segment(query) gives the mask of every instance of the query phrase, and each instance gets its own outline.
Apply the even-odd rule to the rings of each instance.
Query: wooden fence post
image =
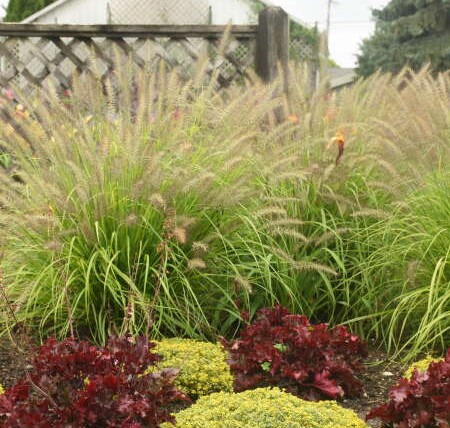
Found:
[[[284,89],[287,93],[288,83],[289,43],[289,16],[281,7],[266,7],[259,15],[259,23],[256,41],[256,51],[255,66],[257,74],[266,82],[272,82],[277,76],[280,68],[284,76]]]

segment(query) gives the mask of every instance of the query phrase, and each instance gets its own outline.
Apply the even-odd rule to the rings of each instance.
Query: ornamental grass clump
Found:
[[[299,123],[275,121],[274,109],[282,108],[283,99],[273,98],[274,87],[257,81],[250,87],[235,85],[216,93],[216,80],[203,76],[186,81],[162,68],[153,73],[119,68],[109,80],[101,81],[90,75],[74,79],[72,90],[63,96],[49,89],[24,99],[29,114],[0,129],[0,145],[12,160],[0,172],[0,244],[4,253],[0,262],[6,294],[14,311],[4,311],[0,323],[2,333],[24,324],[43,339],[51,335],[61,338],[78,334],[104,345],[109,334],[151,334],[155,337],[184,337],[217,340],[218,335],[234,336],[242,323],[240,312],[245,309],[254,314],[259,308],[280,303],[296,311],[328,320],[334,315],[337,303],[332,284],[341,267],[328,247],[319,245],[322,235],[339,237],[334,216],[341,214],[333,201],[323,210],[321,196],[316,197],[316,185],[329,194],[312,166],[302,161],[306,152],[316,144],[320,153],[320,141],[298,140]],[[298,218],[306,201],[305,218]],[[288,193],[293,187],[295,198]],[[334,247],[333,239],[326,239]]]
[[[223,341],[228,352],[230,368],[235,376],[235,390],[240,391],[261,386],[273,385],[282,387],[294,394],[312,400],[357,395],[362,392],[362,382],[357,379],[355,375],[361,368],[362,359],[367,356],[367,345],[342,326],[331,328],[326,324],[310,324],[305,316],[292,314],[280,305],[272,309],[263,309],[258,312],[256,320],[243,329],[239,337],[233,341]]]
[[[226,360],[226,354],[220,344],[210,343],[187,339],[167,339],[156,342],[155,352],[162,356],[162,361],[158,362],[158,368],[175,368],[180,370],[174,384],[183,392],[194,398],[220,391],[229,392],[233,391],[233,378]]]
[[[0,270],[10,309],[0,312],[0,334],[24,324],[42,337],[80,335],[104,345],[109,333],[193,338],[215,341],[219,335],[234,337],[242,325],[241,310],[253,315],[261,308],[281,304],[293,312],[304,314],[313,322],[347,326],[361,337],[377,339],[391,354],[406,355],[409,362],[426,352],[445,352],[450,337],[449,294],[450,238],[448,233],[450,140],[450,74],[407,70],[395,76],[377,75],[336,93],[320,88],[312,94],[304,90],[307,74],[294,68],[290,76],[289,98],[274,97],[283,81],[268,85],[255,78],[251,84],[233,84],[218,91],[217,72],[210,78],[204,62],[197,77],[187,80],[163,68],[140,71],[118,64],[108,78],[98,79],[95,75],[75,77],[71,90],[62,95],[50,87],[33,95],[17,93],[25,112],[18,112],[4,99],[0,121]]]
[[[450,348],[445,358],[440,361],[430,363],[425,371],[414,370],[409,378],[402,378],[389,392],[389,401],[375,408],[367,415],[367,419],[380,419],[386,427],[401,428],[405,427],[412,428],[446,428],[450,426]]]
[[[352,411],[345,409],[333,402],[327,401],[314,403],[302,400],[277,388],[261,388],[236,394],[230,393],[217,393],[201,398],[192,406],[176,414],[176,426],[180,428],[327,428],[364,428],[368,426]],[[169,428],[170,424],[161,424],[165,428]]]
[[[278,172],[272,160],[281,158],[280,136],[288,138],[295,130],[294,126],[279,125],[269,120],[270,112],[281,101],[272,99],[271,91],[262,85],[252,90],[230,89],[226,95],[214,93],[214,78],[204,86],[204,79],[181,80],[176,72],[167,72],[163,67],[154,73],[124,69],[119,66],[113,77],[105,82],[92,76],[75,78],[72,91],[63,97],[54,91],[41,89],[37,96],[24,97],[28,115],[0,128],[0,145],[12,160],[8,168],[0,168],[0,235],[2,280],[15,314],[2,316],[3,331],[24,323],[43,338],[53,334],[59,338],[79,334],[104,345],[109,332],[134,335],[151,331],[155,337],[180,336],[212,338],[230,331],[240,319],[233,282],[239,273],[220,257],[226,255],[221,236],[233,236],[247,212],[262,206],[260,198],[264,174]],[[279,169],[296,164],[293,159]]]
[[[69,339],[59,342],[54,339],[49,339],[40,348],[32,363],[32,369],[12,387],[8,389],[0,397],[0,425],[5,428],[33,428],[40,427],[63,428],[157,428],[163,422],[175,420],[167,408],[170,404],[189,399],[175,387],[173,382],[178,370],[168,369],[147,373],[148,367],[155,365],[162,358],[152,352],[155,345],[142,336],[133,340],[128,338],[111,338],[105,347],[99,348],[87,342]]]
[[[392,207],[390,216],[370,224],[362,218],[358,221],[359,231],[355,228],[353,233],[348,236],[347,244],[355,248],[353,255],[355,263],[348,272],[344,281],[349,288],[352,284],[367,290],[366,296],[374,292],[364,301],[371,302],[370,313],[379,315],[380,323],[373,331],[377,336],[382,337],[387,348],[392,354],[409,362],[415,361],[418,355],[434,352],[441,354],[446,352],[450,338],[450,230],[448,226],[450,215],[450,175],[448,169],[422,178],[423,183],[408,192],[401,202]]]

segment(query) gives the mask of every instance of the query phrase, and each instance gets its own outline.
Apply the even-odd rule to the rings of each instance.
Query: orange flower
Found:
[[[332,145],[330,144],[336,143],[338,146],[338,154],[335,161],[336,165],[338,165],[342,156],[343,156],[345,148],[345,138],[344,134],[340,131],[336,132],[336,136],[331,139],[328,148]]]
[[[28,117],[29,114],[28,113],[24,106],[21,104],[17,104],[15,108],[15,115],[19,117]]]
[[[335,138],[334,136],[334,141],[339,145],[344,145],[345,143],[345,138],[344,134],[340,131],[339,130],[336,134]]]
[[[338,145],[338,154],[335,161],[336,165],[338,165],[340,160],[344,153],[345,143],[345,139],[344,135],[340,132],[338,132],[336,137],[336,142]]]
[[[299,116],[295,114],[290,114],[289,116],[288,114],[288,119],[291,123],[296,124],[298,124],[300,121]]]

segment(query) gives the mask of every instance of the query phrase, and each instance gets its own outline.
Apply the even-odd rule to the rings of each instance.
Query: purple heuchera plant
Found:
[[[229,342],[223,339],[222,343],[229,354],[230,367],[235,376],[235,390],[240,391],[266,385],[278,385],[303,398],[314,400],[356,395],[362,392],[362,384],[355,376],[355,372],[360,370],[362,359],[367,356],[367,345],[360,338],[350,333],[346,328],[341,326],[330,328],[328,324],[311,324],[306,316],[292,314],[280,305],[272,309],[263,309],[258,312],[256,320],[245,328],[237,340]]]
[[[111,338],[105,347],[99,348],[89,343],[70,338],[60,342],[52,338],[47,340],[33,360],[33,369],[15,385],[0,396],[0,426],[6,428],[100,428],[104,427],[121,428],[153,428],[166,421],[173,422],[174,418],[170,415],[167,405],[178,400],[189,400],[186,396],[174,387],[173,383],[178,371],[170,369],[148,373],[147,369],[162,358],[150,351],[155,345],[142,336],[132,341],[127,338]]]
[[[375,408],[367,415],[366,419],[380,418],[387,427],[410,428],[450,428],[450,348],[445,358],[438,362],[432,362],[426,371],[421,373],[416,369],[410,379],[402,378],[389,392],[389,402]]]

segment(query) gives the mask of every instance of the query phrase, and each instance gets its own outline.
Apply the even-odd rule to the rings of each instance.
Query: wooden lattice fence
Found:
[[[117,25],[81,26],[56,25],[3,24],[0,27],[0,58],[1,63],[0,78],[0,85],[7,88],[13,84],[21,86],[43,86],[50,81],[64,88],[70,88],[70,79],[73,74],[94,73],[101,78],[105,77],[111,72],[118,55],[129,58],[140,67],[150,67],[163,60],[172,67],[176,67],[182,72],[189,73],[202,56],[207,54],[209,58],[209,70],[220,68],[220,80],[224,86],[238,76],[246,77],[248,68],[252,66],[254,61],[253,53],[257,27],[233,27],[229,28],[230,38],[223,52],[219,52],[220,41],[226,28],[213,26],[121,26]]]
[[[193,71],[200,58],[208,58],[207,72],[217,71],[219,85],[226,86],[236,79],[249,79],[253,75],[249,71],[254,67],[259,75],[267,80],[272,80],[277,73],[279,64],[286,70],[289,57],[289,48],[300,53],[302,47],[301,42],[289,40],[288,15],[281,8],[268,8],[260,14],[259,25],[226,27],[208,25],[168,26],[128,25],[70,25],[0,24],[0,86],[7,89],[12,86],[29,87],[41,87],[51,83],[63,89],[70,89],[73,74],[93,74],[98,78],[104,79],[112,72],[118,56],[132,60],[138,67],[152,67],[162,61],[188,75]],[[310,61],[309,53],[302,52],[303,59]],[[225,33],[226,43],[221,43]]]

